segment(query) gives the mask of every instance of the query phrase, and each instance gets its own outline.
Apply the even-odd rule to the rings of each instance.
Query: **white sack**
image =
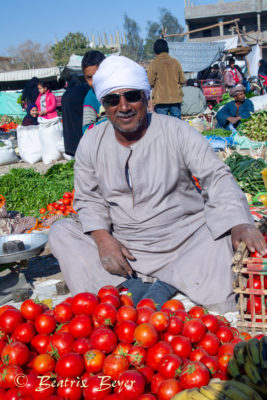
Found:
[[[39,136],[41,147],[41,153],[44,164],[48,164],[53,161],[60,159],[64,150],[63,127],[59,117],[51,119],[40,118],[38,118],[39,126]]]
[[[17,126],[17,138],[18,144],[19,154],[22,160],[28,163],[33,164],[42,160],[41,153],[41,149],[39,137],[39,125],[31,125],[29,126]]]
[[[4,165],[14,163],[19,161],[18,157],[17,157],[14,148],[13,150],[12,141],[10,140],[1,140],[2,143],[4,143],[4,146],[1,146],[0,149],[0,165]]]
[[[253,102],[255,112],[262,111],[267,111],[267,94],[263,94],[265,95],[255,96],[249,99]]]

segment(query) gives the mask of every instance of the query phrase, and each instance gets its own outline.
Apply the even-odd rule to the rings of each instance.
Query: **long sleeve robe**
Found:
[[[111,275],[101,267],[96,247],[88,232],[100,229],[108,230],[129,249],[137,260],[129,263],[135,271],[161,280],[174,286],[194,301],[220,311],[234,309],[231,263],[233,252],[229,231],[233,226],[244,223],[253,223],[245,196],[237,185],[227,165],[220,161],[204,137],[186,123],[171,117],[153,114],[146,135],[132,146],[126,147],[119,144],[115,137],[113,127],[109,121],[96,126],[81,139],[76,155],[75,170],[75,200],[74,205],[79,217],[79,226],[73,221],[59,221],[51,227],[50,241],[54,255],[59,259],[60,265],[74,293],[85,289],[92,290],[100,287],[107,282],[111,284],[121,282],[124,278]],[[191,175],[197,176],[203,189],[202,194],[197,191]],[[127,184],[126,169],[128,165],[132,188]],[[81,239],[87,244],[81,245]]]

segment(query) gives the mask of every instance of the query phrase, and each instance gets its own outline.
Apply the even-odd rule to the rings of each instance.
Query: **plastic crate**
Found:
[[[235,275],[234,286],[234,292],[239,295],[238,305],[239,309],[237,324],[237,328],[241,331],[246,331],[252,333],[252,334],[261,333],[267,334],[267,258],[255,258],[249,257],[249,252],[244,243],[241,243],[234,257],[233,267],[233,271]],[[259,225],[262,233],[266,233],[266,219],[264,218]],[[258,280],[258,287],[256,290],[253,285],[254,280]]]

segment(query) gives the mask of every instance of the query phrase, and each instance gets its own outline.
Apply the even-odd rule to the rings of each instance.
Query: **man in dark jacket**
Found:
[[[245,90],[246,90],[244,86],[240,84],[236,86],[230,90],[230,95],[235,99],[224,106],[221,109],[217,114],[216,117],[218,123],[217,127],[231,130],[237,127],[240,123],[241,119],[249,118],[252,112],[254,112],[254,108],[253,104],[251,100],[245,98]]]
[[[180,118],[181,114],[181,105],[183,96],[182,87],[186,80],[182,70],[181,65],[178,60],[169,56],[168,51],[169,53],[168,43],[163,39],[158,39],[154,44],[154,51],[157,56],[151,63],[148,68],[148,76],[149,82],[153,90],[152,93],[152,102],[155,107],[155,111],[160,114],[168,115],[169,112],[171,116]]]

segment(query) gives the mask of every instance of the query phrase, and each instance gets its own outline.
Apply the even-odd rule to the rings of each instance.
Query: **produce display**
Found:
[[[48,204],[55,202],[56,199],[60,199],[65,191],[71,192],[73,188],[73,167],[74,161],[70,161],[65,164],[56,164],[49,168],[45,174],[41,174],[32,168],[28,169],[22,168],[12,168],[7,175],[0,176],[0,192],[6,199],[6,206],[7,210],[14,210],[29,216],[38,217],[40,208],[44,208]]]
[[[215,105],[213,109],[217,112],[220,108],[221,107],[229,102],[233,100],[233,99],[230,95],[229,93],[224,93],[222,96],[222,101]]]
[[[256,141],[267,141],[267,111],[263,111],[256,113],[252,114],[250,118],[242,120],[240,125],[238,127],[238,131],[240,135],[244,135],[250,139]]]
[[[217,129],[205,130],[201,132],[203,136],[212,135],[222,137],[227,137],[231,136],[232,132],[231,131],[219,128],[215,128]]]
[[[22,119],[18,117],[14,117],[3,115],[5,116],[0,117],[0,131],[5,132],[16,129],[18,125],[22,123]]]
[[[253,195],[255,195],[259,192],[264,192],[265,188],[263,180],[261,171],[266,167],[266,162],[262,159],[254,159],[247,155],[242,155],[236,152],[235,152],[227,158],[225,162],[230,168],[232,173],[241,189],[246,193]]]
[[[184,394],[189,390],[208,386],[212,378],[225,381],[231,378],[228,372],[228,365],[234,354],[236,344],[247,346],[245,340],[250,340],[251,336],[244,332],[240,334],[223,316],[209,314],[202,306],[194,306],[187,313],[182,302],[176,299],[168,300],[158,311],[153,299],[143,299],[134,307],[131,296],[111,285],[101,287],[96,296],[92,293],[80,293],[63,301],[51,309],[36,300],[28,299],[23,302],[19,310],[10,305],[0,306],[0,328],[1,332],[0,347],[2,363],[0,378],[0,400],[5,399],[21,398],[37,400],[51,398],[47,396],[56,395],[55,399],[116,400],[169,400],[179,393]],[[226,388],[230,396],[223,399],[235,399]],[[228,386],[234,387],[229,380]]]

